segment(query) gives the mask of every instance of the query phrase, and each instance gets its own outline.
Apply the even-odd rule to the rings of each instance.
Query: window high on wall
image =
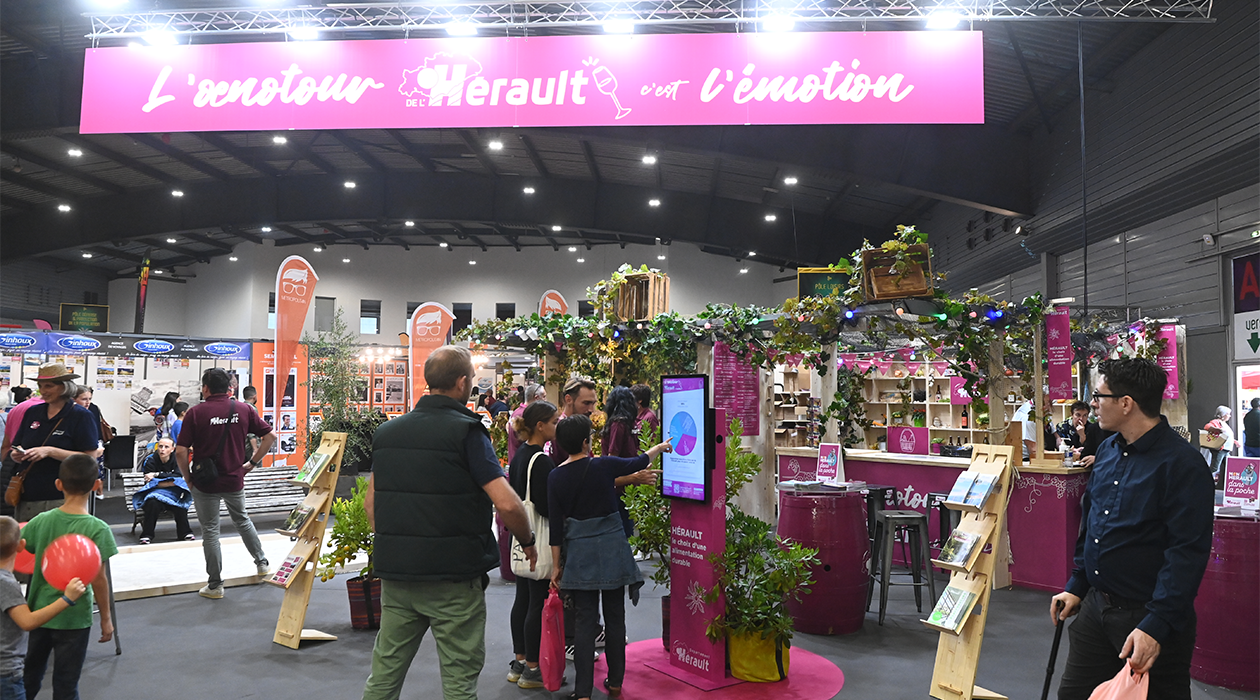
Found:
[[[405,324],[409,324],[415,311],[423,302],[409,302],[406,303],[406,311]],[[406,326],[408,332],[410,332],[410,328]]]
[[[380,334],[381,307],[381,300],[361,300],[360,305],[360,334]]]
[[[592,316],[596,313],[593,304],[586,300],[578,300],[578,317],[585,317]]]
[[[274,292],[269,292],[268,311],[268,316],[267,327],[274,330],[276,326],[276,296]]]
[[[472,304],[456,302],[452,306],[452,313],[454,317],[452,328],[452,333],[457,333],[472,324]]]
[[[317,332],[327,332],[331,331],[335,312],[336,299],[332,297],[324,297],[316,296],[314,308],[314,330]]]
[[[515,307],[515,303],[496,303],[496,318],[500,320],[507,320],[515,318],[516,314]]]

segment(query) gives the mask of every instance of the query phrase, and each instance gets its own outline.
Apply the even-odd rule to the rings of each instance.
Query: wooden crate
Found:
[[[663,273],[645,272],[627,274],[624,284],[619,287],[618,296],[614,309],[614,313],[619,321],[638,321],[649,320],[660,314],[667,313],[669,309],[669,277]]]
[[[901,278],[890,269],[895,260],[893,256],[880,249],[863,251],[864,282],[866,298],[871,301],[882,301],[906,298],[931,296],[933,292],[930,253],[926,244],[910,246],[909,251],[913,260],[919,262],[918,266],[912,266],[907,275]]]

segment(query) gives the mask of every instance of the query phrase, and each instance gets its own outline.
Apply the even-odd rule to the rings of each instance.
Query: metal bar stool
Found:
[[[933,509],[937,509],[938,529],[938,538],[930,541],[930,547],[939,549],[949,537],[953,529],[957,527],[961,519],[961,512],[950,509],[944,504],[948,497],[948,493],[938,492],[928,492],[927,497],[926,507],[929,512]]]
[[[868,484],[865,489],[865,496],[867,512],[868,537],[871,542],[871,551],[875,552],[876,514],[880,511],[886,509],[889,504],[895,505],[895,487],[891,486]]]
[[[930,566],[930,554],[928,548],[927,516],[916,511],[894,510],[879,510],[876,515],[876,550],[871,562],[879,561],[878,579],[881,588],[878,623],[882,626],[885,617],[889,587],[893,585],[913,585],[916,605],[919,612],[923,611],[920,587],[927,586],[931,597],[931,604],[935,604],[936,596],[934,580]],[[892,573],[892,554],[898,530],[911,542],[910,572],[905,572],[912,576],[913,582],[895,582],[890,580]],[[867,611],[873,596],[873,592],[876,581],[876,574],[873,568],[868,590]]]

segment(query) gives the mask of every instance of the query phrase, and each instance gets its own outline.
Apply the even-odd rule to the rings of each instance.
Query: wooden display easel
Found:
[[[310,486],[307,496],[300,505],[312,508],[313,512],[295,532],[280,531],[296,538],[295,545],[280,567],[267,578],[265,582],[286,589],[272,642],[297,650],[301,641],[332,641],[338,638],[334,635],[303,627],[324,536],[347,438],[347,433],[323,432],[321,446],[314,452],[330,455],[331,459]],[[285,576],[285,566],[293,566],[292,574]]]
[[[987,500],[979,512],[964,512],[958,529],[985,535],[976,546],[982,552],[970,562],[970,570],[955,570],[951,575],[950,586],[977,594],[975,606],[957,635],[941,631],[929,696],[943,700],[1008,700],[1005,696],[975,685],[978,661],[992,588],[990,584],[1003,546],[1002,536],[1005,531],[1006,509],[1012,485],[1012,448],[1004,445],[974,445],[970,471],[1000,475],[997,482],[1000,486]]]

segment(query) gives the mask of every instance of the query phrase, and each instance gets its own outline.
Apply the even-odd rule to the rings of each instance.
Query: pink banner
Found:
[[[1260,458],[1254,457],[1231,457],[1226,458],[1224,485],[1224,505],[1242,505],[1255,502],[1260,496],[1260,485],[1258,485],[1258,474],[1260,474]]]
[[[700,683],[719,685],[724,683],[726,672],[725,638],[712,643],[706,636],[706,630],[711,620],[725,612],[725,597],[720,595],[716,601],[706,601],[704,596],[718,584],[718,578],[709,557],[724,551],[726,546],[725,471],[725,452],[720,445],[714,450],[716,464],[711,476],[710,501],[702,503],[675,498],[671,504],[671,556],[670,561],[671,665],[697,676]],[[716,413],[715,435],[726,436],[726,413],[719,407]]]
[[[958,376],[950,376],[950,403],[956,405],[967,405],[972,402],[972,398],[966,388],[966,382],[965,378]]]
[[[930,441],[928,428],[912,427],[889,427],[888,432],[887,448],[889,453],[916,454],[929,455],[929,445]]]
[[[839,356],[842,364],[847,367],[853,367],[857,356],[855,353],[841,353]]]
[[[1048,388],[1048,396],[1049,400],[1072,399],[1071,368],[1074,355],[1070,334],[1070,319],[1068,307],[1060,306],[1046,314],[1046,328],[1048,368],[1047,376]]]
[[[565,36],[212,44],[87,49],[80,133],[543,126],[898,123],[984,123],[982,34],[978,31],[924,32],[811,32],[780,34],[742,33]]]
[[[914,354],[914,349],[907,347],[901,348],[895,352],[901,361],[908,361]]]
[[[911,375],[915,375],[919,370],[923,363],[919,362],[907,362],[906,365],[907,374]]]
[[[740,418],[744,436],[754,436],[760,434],[760,401],[759,368],[743,361],[732,352],[727,344],[719,341],[714,345],[714,398],[715,406],[727,410],[728,419]]]
[[[941,377],[945,377],[950,366],[945,362],[932,362],[931,366],[934,376]]]
[[[892,364],[891,360],[882,359],[878,359],[872,360],[881,373],[886,375],[890,369]]]
[[[864,372],[868,371],[872,365],[872,361],[868,360],[857,360],[855,363],[859,371]]]
[[[1167,381],[1163,398],[1169,400],[1174,400],[1180,398],[1177,350],[1176,327],[1172,325],[1163,325],[1158,332],[1158,337],[1166,342],[1165,346],[1158,355],[1157,362],[1167,373]]]

